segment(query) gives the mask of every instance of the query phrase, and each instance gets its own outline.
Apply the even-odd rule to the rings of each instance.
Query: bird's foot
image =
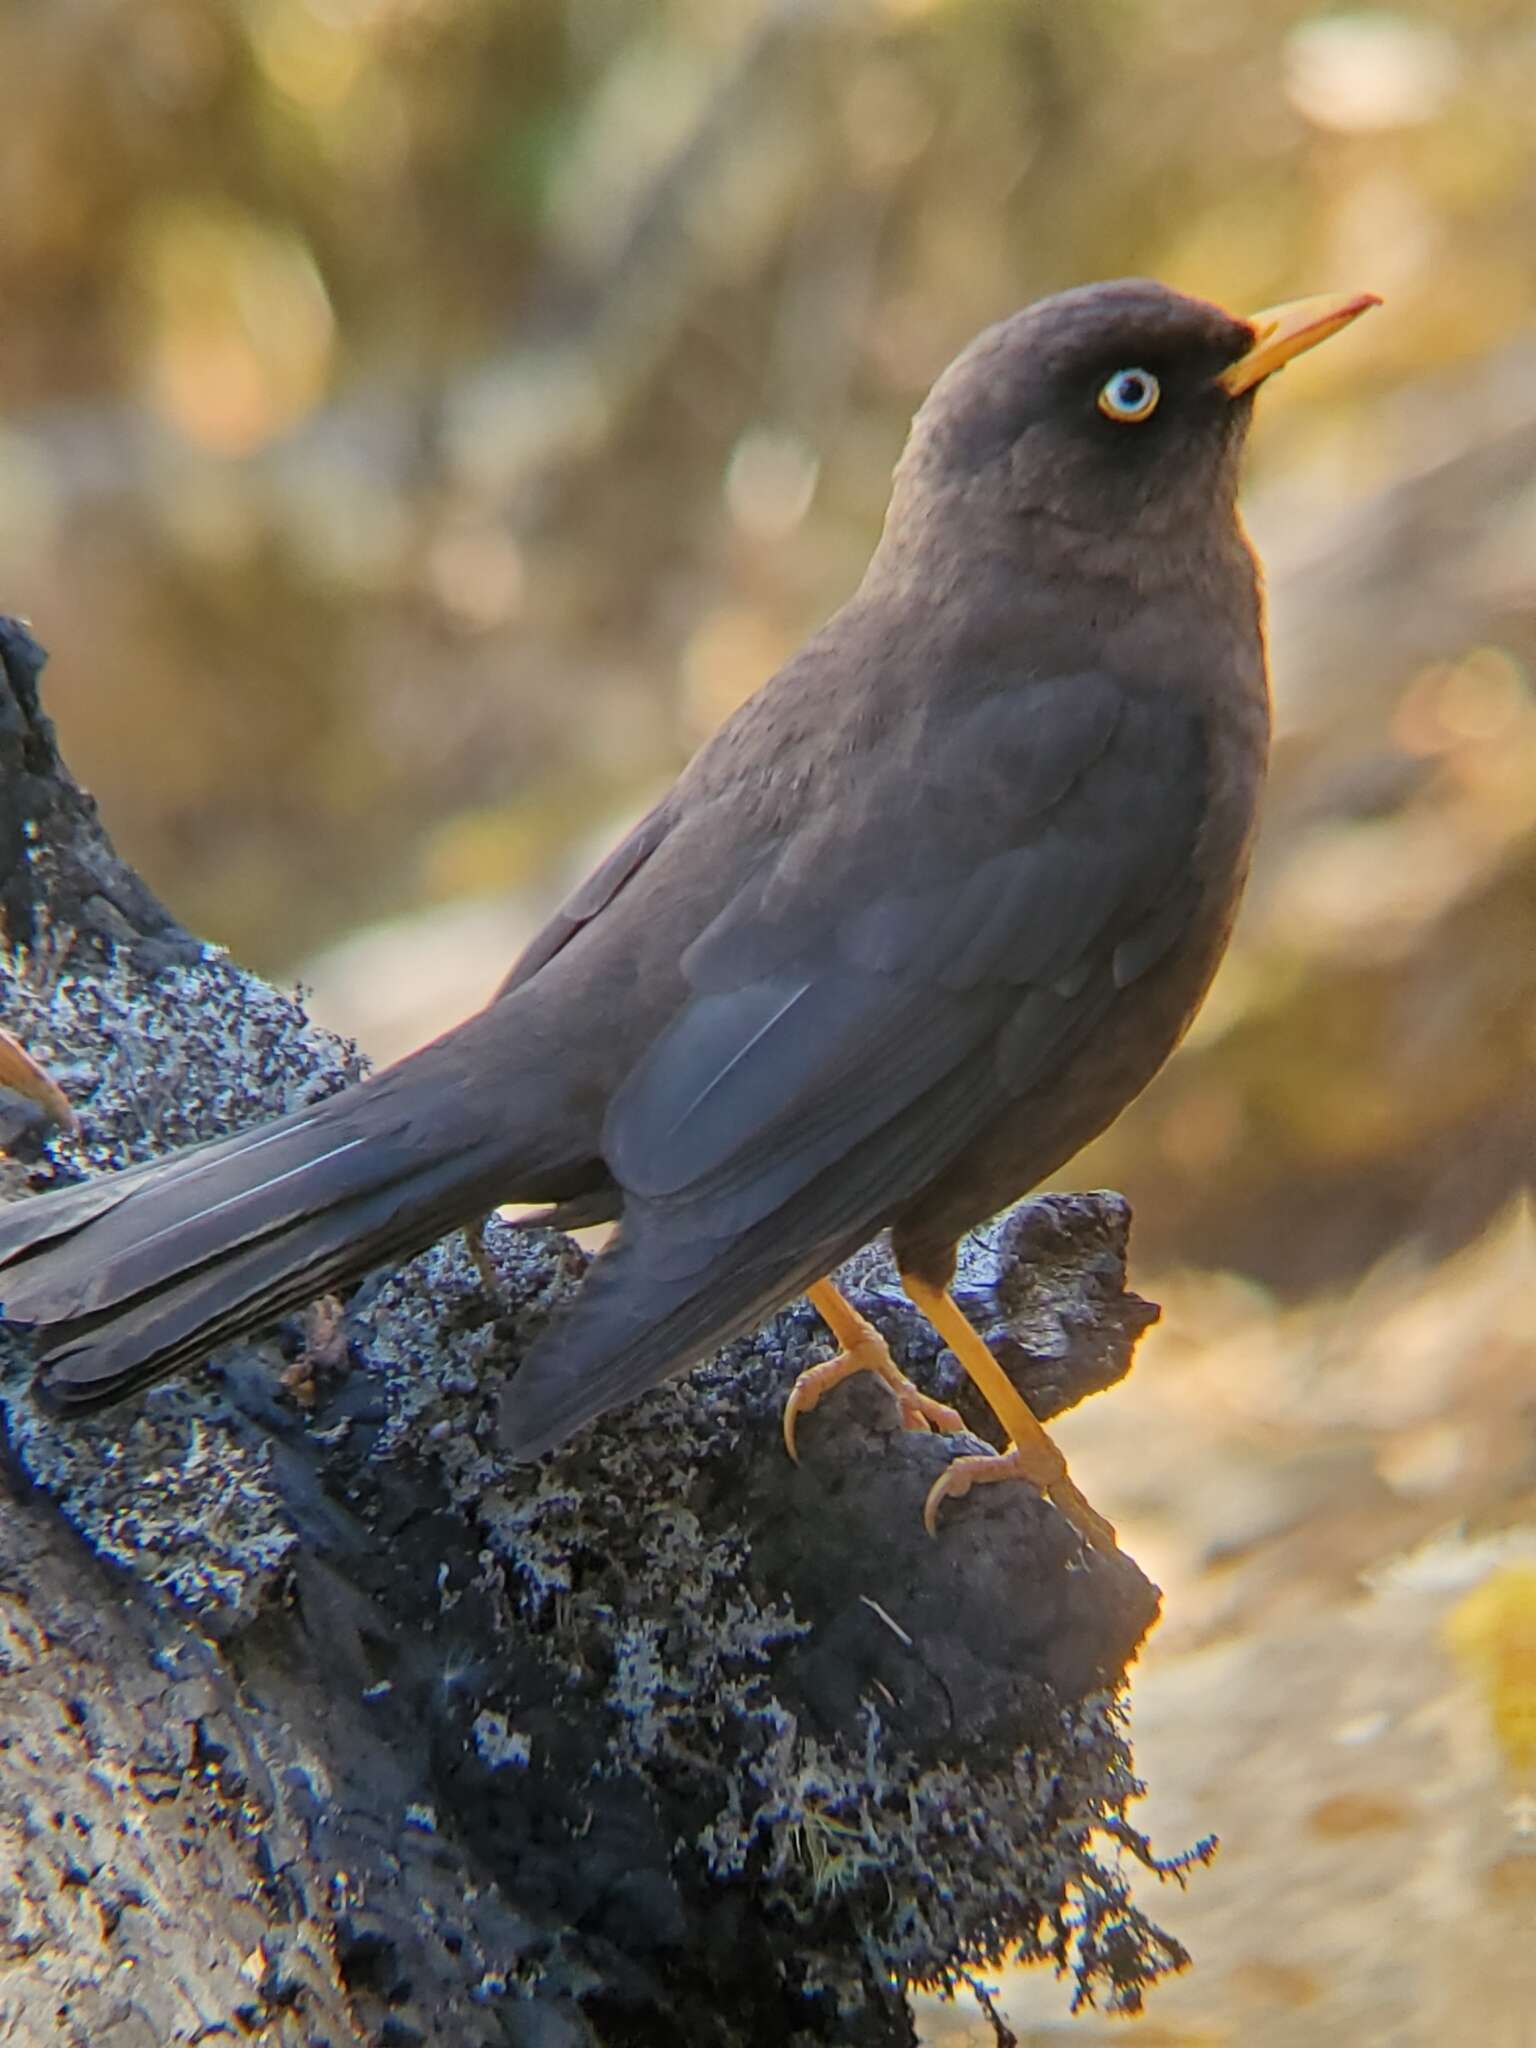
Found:
[[[1057,1507],[1091,1548],[1111,1553],[1118,1548],[1114,1527],[1096,1512],[1070,1477],[1063,1456],[1041,1433],[1041,1445],[1031,1444],[1027,1449],[1014,1445],[1007,1452],[960,1457],[952,1461],[930,1489],[924,1507],[924,1523],[930,1535],[936,1535],[938,1509],[945,1500],[964,1496],[974,1485],[1008,1481],[1028,1483]]]
[[[798,1459],[795,1438],[798,1418],[816,1407],[834,1386],[860,1372],[873,1372],[891,1392],[897,1403],[903,1429],[949,1433],[961,1432],[967,1426],[954,1408],[922,1393],[895,1364],[883,1337],[845,1302],[833,1332],[844,1346],[833,1359],[803,1371],[796,1380],[785,1403],[782,1420],[785,1446],[792,1459]]]

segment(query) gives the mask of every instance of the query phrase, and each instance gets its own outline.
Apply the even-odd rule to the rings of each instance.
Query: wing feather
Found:
[[[1194,903],[1184,879],[1201,802],[1199,732],[1156,700],[1139,699],[1099,683],[1087,693],[1085,716],[1036,723],[1042,760],[1029,777],[1031,797],[1052,799],[1021,817],[1000,807],[1017,840],[947,881],[852,899],[823,872],[800,914],[762,871],[694,946],[688,964],[701,985],[662,1031],[612,1098],[603,1129],[603,1156],[627,1195],[671,1211],[677,1226],[720,1241],[793,1202],[881,1128],[891,1134],[956,1067],[979,1061],[998,1105],[1035,1081],[1098,1018],[1130,972],[1171,945]],[[947,1165],[969,1133],[936,1120],[925,1141],[933,1173]],[[769,919],[765,941],[744,907]],[[796,937],[795,957],[782,965],[789,932]]]
[[[611,1100],[603,1135],[604,1158],[627,1197],[623,1227],[572,1310],[526,1360],[503,1415],[506,1440],[525,1456],[549,1447],[591,1417],[683,1367],[825,1273],[933,1182],[1020,1094],[1048,1084],[1112,1007],[1120,988],[1175,942],[1194,901],[1186,880],[1204,802],[1203,733],[1174,701],[1080,679],[1035,688],[1038,719],[1013,706],[1014,756],[1000,743],[973,761],[974,813],[946,803],[918,811],[891,856],[892,874],[870,872],[870,835],[833,833],[793,874],[767,856],[683,959],[692,992]],[[899,807],[904,789],[867,761],[865,801]],[[1019,778],[1024,802],[1010,806],[1008,776]],[[1021,769],[1022,729],[1036,755]]]

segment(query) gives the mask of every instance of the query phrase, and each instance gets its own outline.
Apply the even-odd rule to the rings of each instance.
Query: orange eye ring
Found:
[[[1106,380],[1097,396],[1097,408],[1108,419],[1117,424],[1140,423],[1155,411],[1160,399],[1160,382],[1151,372],[1137,367],[1127,367],[1117,371]]]

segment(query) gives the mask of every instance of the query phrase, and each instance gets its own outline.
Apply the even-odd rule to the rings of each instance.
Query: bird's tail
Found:
[[[463,1040],[479,1019],[358,1087],[260,1128],[103,1179],[0,1208],[0,1318],[37,1327],[43,1339],[37,1391],[55,1409],[78,1410],[108,1402],[388,1260],[409,1255],[518,1192],[525,1170],[539,1166],[515,1140],[537,1132],[537,1115],[521,1119],[512,1089],[488,1111],[484,1093],[462,1087]]]

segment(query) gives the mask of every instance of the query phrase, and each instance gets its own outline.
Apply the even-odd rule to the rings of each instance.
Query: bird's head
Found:
[[[1258,385],[1292,358],[1341,330],[1377,300],[1368,292],[1300,300],[1244,319],[1151,281],[1132,278],[1075,289],[1038,302],[982,333],[942,375],[919,412],[897,474],[891,526],[916,538],[946,526],[976,545],[984,527],[994,545],[1023,523],[1042,520],[1110,544],[1176,536],[1187,546],[1232,534],[1241,451]]]

